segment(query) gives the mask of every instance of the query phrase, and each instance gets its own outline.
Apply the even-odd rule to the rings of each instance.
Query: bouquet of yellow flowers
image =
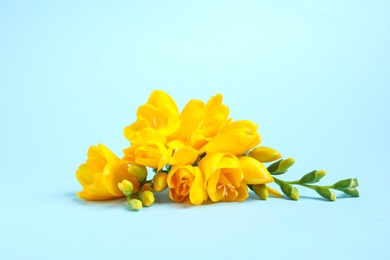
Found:
[[[340,181],[332,185],[324,186],[313,185],[326,175],[325,170],[316,170],[308,173],[298,180],[292,181],[284,181],[275,177],[285,173],[295,162],[293,158],[281,159],[281,154],[273,148],[259,146],[261,139],[254,122],[246,120],[233,121],[229,116],[229,107],[223,104],[221,94],[212,97],[206,104],[199,100],[190,100],[180,114],[174,100],[166,93],[160,90],[152,92],[146,104],[138,106],[136,122],[124,128],[124,135],[131,145],[123,150],[124,154],[121,159],[102,144],[89,147],[87,161],[78,168],[75,175],[84,189],[76,194],[79,198],[89,200],[105,200],[126,197],[130,207],[136,211],[155,202],[154,192],[160,192],[168,188],[170,199],[176,202],[183,202],[199,205],[208,201],[217,202],[244,201],[248,196],[249,188],[262,199],[267,199],[269,194],[278,197],[282,197],[281,193],[266,184],[274,182],[289,199],[299,200],[299,194],[295,184],[312,189],[326,199],[333,201],[337,198],[331,189],[338,190],[355,197],[359,196],[357,179],[353,178]],[[153,177],[148,180],[148,167],[154,171]],[[267,168],[263,163],[270,163]]]

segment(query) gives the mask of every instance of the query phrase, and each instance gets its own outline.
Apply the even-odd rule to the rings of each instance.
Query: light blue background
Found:
[[[308,259],[315,256],[319,259],[384,259],[389,253],[389,220],[388,147],[390,67],[390,1],[18,1],[1,0],[0,5],[0,109],[1,135],[0,258],[5,259],[109,259],[164,258],[244,259],[269,258]],[[351,177],[359,178],[361,197],[357,199],[340,196],[335,203],[325,201],[310,190],[300,189],[302,200],[295,202],[285,199],[258,200],[253,194],[243,203],[223,203],[196,207],[171,203],[165,194],[158,194],[156,204],[139,212],[127,210],[123,201],[97,203],[80,201],[75,195],[81,188],[75,177],[75,169],[85,161],[88,146],[102,142],[119,155],[128,144],[122,134],[123,128],[134,121],[137,107],[145,102],[153,89],[163,89],[173,97],[181,108],[192,98],[207,100],[213,95],[222,93],[234,119],[247,119],[258,122],[264,145],[275,147],[286,157],[294,157],[297,161],[287,179],[294,179],[313,169],[326,169],[329,175],[323,180],[324,184]]]

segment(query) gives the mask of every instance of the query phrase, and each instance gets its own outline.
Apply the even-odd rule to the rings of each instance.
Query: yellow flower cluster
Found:
[[[257,147],[261,140],[256,124],[247,120],[233,121],[229,116],[229,108],[222,103],[222,95],[218,94],[205,103],[199,100],[190,100],[180,113],[174,100],[166,93],[160,90],[152,92],[146,104],[140,106],[137,111],[137,120],[123,130],[126,138],[130,142],[130,146],[124,150],[124,155],[121,160],[102,144],[90,147],[86,163],[81,165],[75,174],[83,187],[83,191],[76,194],[81,198],[91,200],[98,200],[109,199],[126,196],[130,204],[139,208],[140,199],[145,206],[151,205],[151,195],[145,196],[144,192],[161,191],[169,187],[169,197],[176,202],[185,202],[199,205],[209,200],[214,202],[221,201],[244,201],[248,196],[248,186],[255,187],[273,182],[273,178],[263,163],[278,160],[281,156],[275,149],[264,147]],[[152,180],[147,182],[147,166],[157,172]],[[275,191],[271,190],[271,194],[281,195]]]
[[[295,181],[284,181],[274,176],[286,173],[295,162],[293,158],[281,159],[279,152],[269,147],[259,146],[261,139],[255,123],[247,120],[233,121],[229,116],[229,108],[222,103],[222,95],[218,94],[205,103],[199,100],[190,100],[180,113],[174,100],[166,93],[160,90],[152,92],[146,104],[139,106],[136,121],[124,129],[124,135],[129,142],[129,147],[123,150],[124,156],[120,159],[102,144],[88,148],[88,160],[77,169],[76,175],[84,190],[76,194],[80,198],[88,200],[102,200],[126,197],[129,206],[136,211],[155,202],[154,192],[160,192],[169,187],[169,197],[176,202],[183,202],[199,205],[207,201],[217,202],[244,201],[248,196],[248,188],[252,189],[261,199],[267,199],[269,194],[280,198],[282,194],[266,185],[273,181],[289,199],[298,200],[299,194],[296,185],[311,189],[327,200],[336,201],[336,196],[332,190],[340,191],[352,197],[359,197],[358,182],[356,178],[345,179],[330,185],[321,186],[314,184],[320,181],[326,174],[326,170],[314,170]],[[147,180],[148,168],[152,168],[155,173],[152,179]],[[274,162],[266,168],[263,163]]]

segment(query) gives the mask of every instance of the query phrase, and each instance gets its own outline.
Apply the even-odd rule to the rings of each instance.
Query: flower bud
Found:
[[[287,171],[295,162],[295,159],[291,158],[287,158],[287,159],[282,160],[278,167],[278,172],[282,172],[283,173]]]
[[[166,174],[162,172],[157,172],[159,173],[156,173],[153,179],[153,189],[158,192],[160,192],[166,189],[167,187],[167,174]]]
[[[286,159],[277,161],[267,167],[268,171],[273,175],[279,175],[285,173],[295,162],[296,161],[292,158],[288,158]]]
[[[129,172],[131,176],[135,177],[139,182],[143,182],[146,180],[148,172],[147,171],[146,167],[141,165],[135,164],[133,164],[128,167],[128,172]]]
[[[359,196],[359,191],[355,188],[349,188],[344,190],[343,191],[343,192],[353,197],[359,197],[360,195]]]
[[[144,191],[146,192],[142,192],[141,196],[142,204],[147,207],[152,205],[155,201],[155,199],[154,195],[152,191]]]
[[[326,171],[324,170],[315,170],[305,175],[300,179],[300,183],[315,183],[317,182],[326,175]]]
[[[252,190],[253,188],[253,190],[261,199],[266,200],[268,199],[268,190],[266,185],[264,184],[259,184],[257,185],[253,185]]]
[[[125,179],[125,180],[121,181],[123,182],[118,183],[118,187],[123,193],[126,197],[128,197],[132,195],[133,189],[133,184],[129,181]]]
[[[279,152],[272,148],[261,146],[258,147],[249,152],[248,156],[249,156],[263,163],[266,162],[271,162],[281,158],[281,154]]]
[[[299,200],[299,193],[297,189],[293,186],[285,182],[281,182],[279,183],[278,183],[281,188],[282,192],[291,199],[294,200]]]
[[[282,159],[279,160],[273,163],[267,167],[268,171],[272,174],[278,174],[277,171],[277,170],[279,166],[282,161]]]
[[[151,183],[147,183],[143,184],[143,185],[140,191],[142,192],[147,191],[152,191],[153,189]]]
[[[358,186],[358,182],[356,178],[350,178],[352,179],[348,179],[340,181],[334,184],[333,187],[334,189],[338,189],[342,190],[345,189],[354,188]]]
[[[329,189],[318,186],[317,188],[316,186],[316,190],[318,194],[327,199],[331,201],[335,201],[336,199],[336,197],[334,193]]]
[[[134,210],[138,210],[137,211],[141,209],[142,208],[142,204],[141,200],[137,199],[129,198],[126,200],[128,201],[128,205]]]

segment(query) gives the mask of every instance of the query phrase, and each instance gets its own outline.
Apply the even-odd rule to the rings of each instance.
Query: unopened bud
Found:
[[[153,189],[158,192],[160,192],[166,189],[167,187],[167,174],[166,174],[162,172],[157,172],[159,173],[156,173],[153,179]]]
[[[279,166],[282,161],[282,159],[279,160],[273,163],[267,167],[268,171],[272,174],[278,174],[277,171]]]
[[[143,184],[143,185],[141,189],[141,192],[148,191],[152,191],[153,190],[152,187],[151,183],[147,183]]]
[[[134,210],[138,210],[137,211],[141,209],[142,208],[142,204],[141,200],[137,199],[129,198],[126,200],[128,201],[128,205]]]
[[[326,175],[326,171],[324,170],[315,170],[305,175],[300,179],[300,183],[315,183],[317,182]]]
[[[152,205],[155,201],[155,199],[154,195],[152,191],[144,191],[146,192],[142,192],[141,196],[142,204],[147,207]]]
[[[128,172],[129,172],[131,176],[135,177],[139,182],[143,182],[146,180],[148,172],[147,171],[146,167],[141,165],[135,164],[133,164],[128,167]]]
[[[279,183],[278,183],[281,188],[282,192],[291,199],[294,200],[299,200],[299,193],[297,189],[293,186],[285,182],[281,182]]]
[[[333,187],[336,189],[341,189],[339,190],[345,189],[354,188],[358,186],[358,182],[356,178],[350,178],[352,179],[348,179],[340,181],[334,184]]]
[[[281,158],[281,154],[279,152],[272,148],[261,146],[258,147],[249,152],[248,156],[249,156],[263,163],[266,162],[271,162]]]
[[[359,191],[355,188],[350,188],[343,190],[343,192],[353,197],[358,197],[360,196]]]
[[[266,185],[264,184],[259,184],[257,185],[253,185],[253,190],[261,199],[266,200],[268,199],[268,190]]]
[[[280,164],[279,163],[278,172],[283,172],[283,173],[287,171],[295,162],[295,159],[291,158],[287,158],[287,159],[282,160]]]
[[[327,199],[331,201],[335,201],[336,200],[336,196],[335,196],[334,192],[333,192],[329,189],[322,187],[317,187],[316,190],[318,194]]]
[[[281,160],[275,162],[269,166],[267,168],[269,172],[273,175],[279,175],[285,173],[295,162],[296,161],[292,158],[289,158]]]
[[[121,181],[123,182],[118,183],[118,187],[123,193],[126,197],[128,197],[132,195],[133,189],[133,185],[130,181],[126,180]]]

